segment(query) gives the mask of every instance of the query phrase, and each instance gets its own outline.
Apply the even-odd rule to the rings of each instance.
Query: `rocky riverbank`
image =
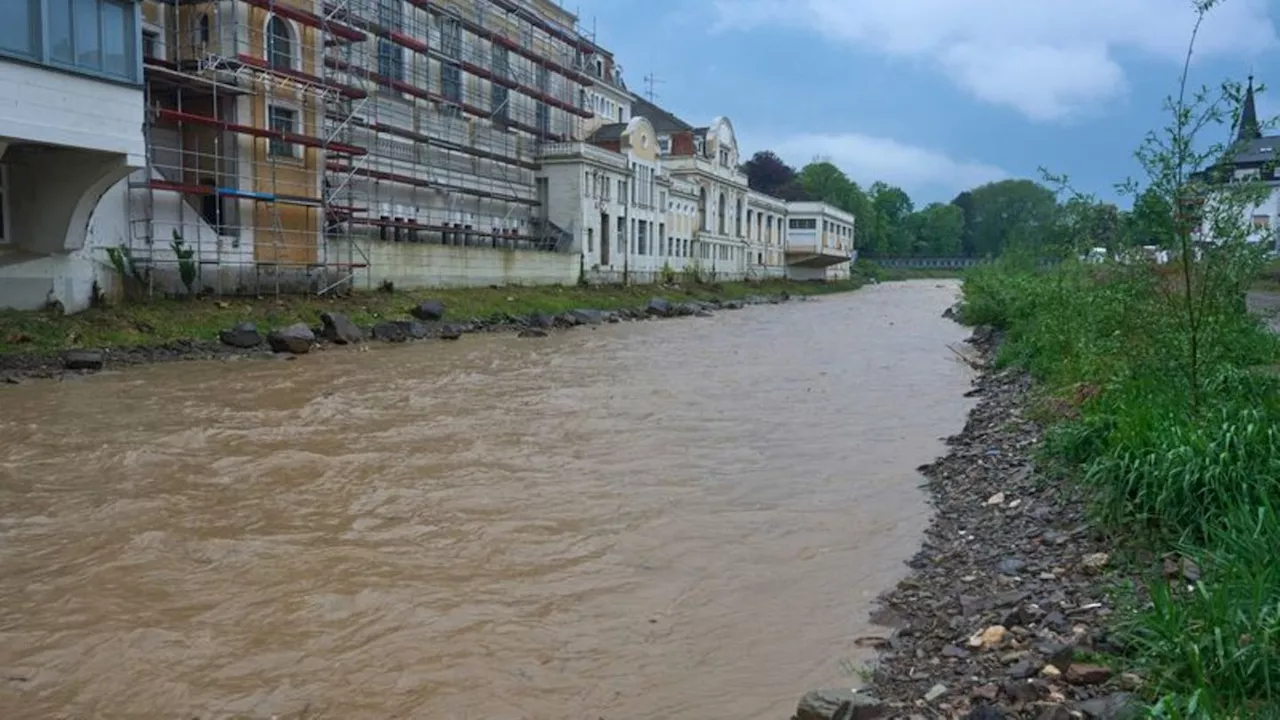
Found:
[[[1038,476],[1030,455],[1042,438],[1041,427],[1028,417],[1030,379],[1016,370],[997,371],[983,366],[970,394],[979,398],[962,432],[948,439],[949,454],[923,468],[935,513],[920,552],[910,561],[911,574],[883,597],[874,619],[894,630],[885,637],[860,639],[859,644],[880,649],[879,659],[865,689],[816,691],[805,697],[794,720],[850,720],[868,718],[1033,718],[1039,720],[1132,717],[1142,679],[1115,666],[1118,649],[1106,633],[1110,558],[1104,541],[1092,534],[1084,516],[1084,503],[1070,485]],[[988,360],[1000,338],[990,330],[978,329],[970,342]]]
[[[359,345],[376,342],[447,341],[460,339],[464,334],[494,332],[516,333],[523,338],[540,338],[556,331],[601,324],[712,315],[716,312],[741,309],[750,305],[776,304],[791,301],[790,293],[746,296],[740,299],[722,299],[673,301],[660,296],[651,297],[643,306],[610,310],[580,308],[557,314],[535,312],[521,316],[502,313],[484,317],[453,319],[445,302],[429,298],[405,309],[405,317],[362,326],[340,312],[321,312],[315,324],[299,323],[266,329],[249,322],[241,322],[221,330],[215,339],[183,339],[158,344],[124,348],[76,348],[54,353],[24,353],[0,355],[0,385],[19,384],[31,378],[52,378],[145,364],[183,360],[213,360],[252,356],[291,356],[347,345]]]

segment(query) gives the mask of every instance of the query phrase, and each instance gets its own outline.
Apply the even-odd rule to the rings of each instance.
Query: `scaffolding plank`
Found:
[[[332,21],[303,9],[284,4],[275,0],[243,0],[246,4],[266,10],[278,16],[290,19],[305,25],[325,31],[337,37],[356,42],[364,41],[368,38],[363,32],[342,23]]]
[[[285,77],[334,90],[351,99],[362,99],[368,97],[368,92],[362,89],[331,82],[324,78],[288,68],[275,67],[265,60],[246,53],[241,53],[236,56],[235,61],[252,66],[258,69]]]
[[[439,189],[489,199],[525,205],[536,206],[540,204],[537,200],[459,186],[432,180],[382,171],[343,165],[339,163],[327,163],[328,169],[335,172],[346,173],[418,187]]]

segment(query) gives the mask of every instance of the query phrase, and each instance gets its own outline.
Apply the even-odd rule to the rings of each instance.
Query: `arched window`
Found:
[[[739,197],[736,202],[735,227],[736,231],[735,235],[738,237],[742,237],[743,231],[742,219],[743,213],[743,202],[741,197]]]
[[[288,21],[278,16],[273,15],[268,20],[266,26],[266,54],[269,65],[274,68],[294,69],[295,65],[295,36],[292,28]]]
[[[699,189],[698,221],[699,229],[703,231],[708,230],[707,223],[707,214],[708,210],[707,203],[707,192],[705,187]]]
[[[718,205],[718,220],[716,232],[720,234],[725,234],[726,224],[726,211],[727,203],[725,195],[722,192],[719,196]]]

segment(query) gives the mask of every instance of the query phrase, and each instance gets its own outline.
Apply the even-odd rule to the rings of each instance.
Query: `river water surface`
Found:
[[[965,333],[939,315],[957,293],[955,284],[924,281],[876,286],[811,302],[752,308],[707,319],[603,326],[532,341],[500,336],[312,354],[296,361],[178,362],[60,383],[40,382],[0,391],[0,718],[474,718],[478,719],[787,718],[800,694],[813,687],[849,683],[847,660],[865,659],[853,640],[877,630],[866,621],[871,600],[903,575],[928,517],[916,467],[933,459],[964,421],[969,372],[950,349]]]

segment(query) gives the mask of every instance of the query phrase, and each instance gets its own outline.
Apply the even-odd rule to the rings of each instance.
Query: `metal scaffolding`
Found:
[[[522,0],[147,0],[142,11],[149,31],[145,37],[147,167],[130,181],[130,254],[153,267],[194,266],[200,285],[220,293],[307,288],[318,293],[351,286],[369,263],[372,242],[418,242],[521,249],[566,250],[571,239],[536,210],[547,200],[535,179],[539,143],[581,138],[582,120],[592,117],[584,90],[593,82],[584,70],[597,46],[577,29],[558,24]]]

